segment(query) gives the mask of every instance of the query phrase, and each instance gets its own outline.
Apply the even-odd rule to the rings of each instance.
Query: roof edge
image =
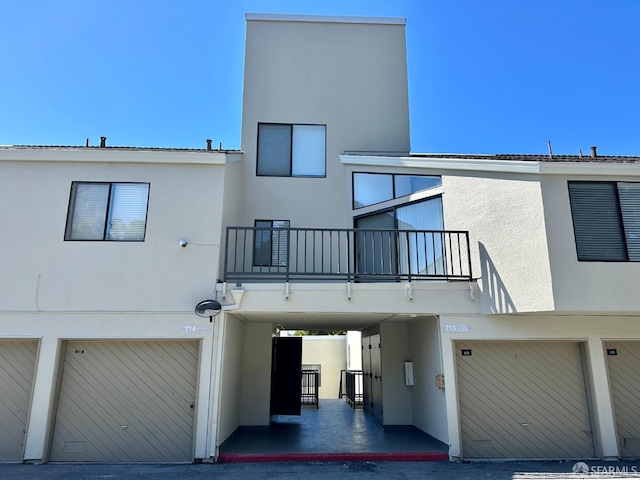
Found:
[[[333,23],[349,23],[399,25],[406,25],[406,18],[396,17],[371,17],[349,16],[306,15],[288,14],[249,13],[245,14],[246,21],[270,21],[293,22]]]

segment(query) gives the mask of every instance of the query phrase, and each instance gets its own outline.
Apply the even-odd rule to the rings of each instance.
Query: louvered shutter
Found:
[[[630,261],[640,261],[640,183],[632,183],[618,182],[618,192],[623,223],[624,227],[628,256]]]
[[[569,192],[578,259],[582,261],[626,261],[627,257],[623,232],[617,198],[617,191],[615,183],[595,182],[569,182]]]

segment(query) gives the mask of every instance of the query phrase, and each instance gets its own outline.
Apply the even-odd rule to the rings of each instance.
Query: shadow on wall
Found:
[[[505,285],[500,276],[483,243],[479,242],[479,255],[481,267],[481,283],[483,287],[484,299],[483,300],[491,313],[514,313],[517,311],[514,303],[509,295]]]

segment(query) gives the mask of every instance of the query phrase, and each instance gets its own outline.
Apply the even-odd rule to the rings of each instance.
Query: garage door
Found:
[[[51,461],[132,462],[188,462],[193,460],[193,431],[198,359],[198,341],[140,341],[106,342],[71,341],[67,343],[50,457]]]
[[[22,341],[18,340],[0,340],[0,461],[22,461],[24,440],[34,376],[36,358],[37,344],[35,340]]]
[[[635,458],[640,458],[640,342],[606,342],[606,349],[608,370],[620,452],[620,457]]]
[[[594,456],[593,440],[579,343],[564,342],[544,343],[532,342],[456,342],[459,401],[463,457],[470,458],[584,458]]]

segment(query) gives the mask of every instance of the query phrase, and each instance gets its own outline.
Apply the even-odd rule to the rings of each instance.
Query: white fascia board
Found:
[[[557,175],[594,176],[614,176],[618,177],[629,176],[640,176],[640,163],[607,163],[603,162],[577,163],[570,162],[558,163],[553,163],[541,162],[540,171],[541,174]]]
[[[226,152],[197,152],[163,151],[117,150],[113,149],[97,150],[86,150],[82,148],[74,149],[33,149],[21,148],[19,149],[0,149],[0,161],[37,162],[71,162],[94,163],[125,163],[170,164],[223,165],[227,163]]]
[[[297,22],[332,23],[353,23],[399,25],[406,25],[406,18],[390,17],[370,17],[348,16],[303,15],[283,14],[245,13],[246,21],[274,21]]]
[[[356,155],[340,155],[340,159],[343,164],[352,165],[394,167],[398,168],[403,167],[442,170],[467,171],[480,171],[510,173],[521,173],[536,174],[540,173],[540,162],[496,160],[489,157],[486,159],[481,159],[434,157],[425,158],[404,156],[400,157],[368,156]]]
[[[592,176],[640,176],[640,163],[573,162],[545,162],[533,161],[499,160],[489,156],[485,159],[481,159],[437,157],[420,157],[396,156],[390,157],[386,156],[340,155],[341,162],[346,165],[393,167],[397,168],[402,167],[441,170],[446,171],[467,171],[524,174]]]

